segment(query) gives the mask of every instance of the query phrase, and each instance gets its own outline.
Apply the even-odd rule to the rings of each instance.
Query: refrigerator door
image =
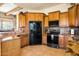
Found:
[[[30,40],[29,38],[30,45],[39,44],[41,44],[42,38],[42,33],[41,35],[42,32],[41,27],[41,23],[37,22],[33,22],[29,23],[29,24],[30,36],[29,34],[30,38],[29,36]]]

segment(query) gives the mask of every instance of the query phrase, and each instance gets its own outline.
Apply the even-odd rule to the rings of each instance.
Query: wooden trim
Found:
[[[22,12],[18,13],[24,16],[26,16],[25,13]]]
[[[45,13],[37,12],[25,12],[25,14],[43,14]]]
[[[74,7],[77,5],[74,5],[69,8],[68,7],[68,11]]]
[[[45,17],[48,17],[48,15],[45,15]]]
[[[62,12],[59,14],[67,13],[69,12]]]

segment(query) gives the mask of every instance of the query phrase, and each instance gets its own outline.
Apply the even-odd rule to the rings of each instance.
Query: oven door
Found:
[[[59,36],[57,35],[51,35],[51,40],[52,44],[57,44],[58,46],[58,40]]]

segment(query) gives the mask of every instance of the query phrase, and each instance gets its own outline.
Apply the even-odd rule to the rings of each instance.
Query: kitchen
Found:
[[[79,56],[79,48],[77,47],[79,47],[78,43],[79,45],[79,36],[78,38],[79,34],[79,4],[72,3],[68,4],[64,3],[66,4],[59,3],[61,4],[47,3],[47,4],[45,3],[41,4],[43,3],[37,4],[33,3],[35,4],[27,3],[23,4],[21,3],[9,4],[5,4],[3,2],[2,6],[2,10],[3,12],[3,9],[4,5],[12,5],[14,8],[10,10],[9,11],[4,13],[2,12],[0,14],[0,23],[1,21],[0,26],[1,26],[0,29],[0,55],[3,56],[18,56],[22,55],[22,56],[26,55],[24,56],[30,55],[28,56],[33,55],[39,55],[37,56],[41,55],[41,56],[45,55],[48,56],[46,55],[53,56],[57,55],[60,56],[60,55],[67,56],[71,56],[76,55],[74,56]],[[35,51],[36,53],[34,54],[31,52]],[[55,51],[56,51],[60,52],[56,54]],[[23,11],[23,8],[27,8],[25,9]],[[65,10],[64,12],[64,8],[66,8]],[[14,4],[16,7],[13,6]],[[33,9],[37,8],[36,9],[36,10]],[[37,5],[36,7],[34,6]],[[43,10],[40,9],[44,9],[44,10]],[[40,11],[38,10],[42,10],[41,11]],[[4,21],[2,20],[5,19]],[[46,53],[44,52],[47,51]],[[43,8],[47,8],[45,9]],[[62,13],[61,11],[62,9]],[[19,6],[16,6],[17,5]],[[31,10],[32,9],[34,10]]]

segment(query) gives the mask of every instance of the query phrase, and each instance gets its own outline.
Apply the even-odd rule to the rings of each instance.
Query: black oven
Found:
[[[47,45],[51,47],[58,48],[59,46],[59,42],[58,44],[59,40],[59,36],[60,32],[59,25],[59,21],[49,21],[49,25],[47,37]]]

